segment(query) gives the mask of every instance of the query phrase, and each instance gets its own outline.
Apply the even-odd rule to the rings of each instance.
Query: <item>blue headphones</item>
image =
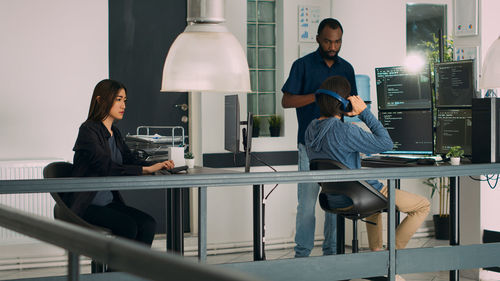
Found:
[[[352,106],[350,102],[346,99],[342,97],[337,93],[329,90],[323,89],[319,89],[314,93],[317,94],[325,94],[331,96],[336,99],[341,103],[341,108],[344,112],[348,112],[352,111]]]

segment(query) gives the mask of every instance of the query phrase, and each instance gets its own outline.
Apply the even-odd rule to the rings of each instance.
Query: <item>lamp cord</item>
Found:
[[[472,180],[479,181],[487,181],[488,184],[491,189],[495,189],[498,183],[499,178],[499,174],[495,174],[493,175],[482,175],[487,178],[486,179],[476,178],[469,176]],[[493,183],[494,181],[494,185]]]
[[[271,169],[275,172],[277,172],[277,170],[275,168],[268,164],[264,161],[258,157],[253,153],[249,154],[252,155],[255,159]],[[269,192],[264,198],[264,200],[267,200],[271,193],[277,188],[278,184],[276,184]]]

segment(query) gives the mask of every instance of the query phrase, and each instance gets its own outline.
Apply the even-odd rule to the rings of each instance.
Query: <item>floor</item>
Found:
[[[12,270],[0,270],[0,280],[7,280],[50,276],[58,276],[66,274],[66,267],[57,266],[55,267],[51,267],[34,269]],[[207,256],[207,264],[217,264],[250,261],[253,259],[253,252],[244,252],[242,253],[238,253],[211,255]],[[406,274],[402,276],[408,281],[442,281],[449,280],[449,272],[444,272],[423,273],[415,274]],[[407,248],[426,247],[430,247],[442,245],[447,245],[448,241],[438,240],[428,237],[421,238],[416,238],[411,240]],[[289,247],[284,249],[266,250],[266,257],[268,260],[275,259],[284,259],[293,258],[294,254],[293,249]],[[318,246],[313,249],[312,256],[317,256],[321,255],[321,247]],[[90,266],[86,265],[81,268],[81,273],[90,273]],[[474,281],[474,280],[462,277],[461,276],[460,281]],[[188,257],[186,258],[195,260],[195,257]],[[362,279],[354,279],[357,281],[364,280]]]

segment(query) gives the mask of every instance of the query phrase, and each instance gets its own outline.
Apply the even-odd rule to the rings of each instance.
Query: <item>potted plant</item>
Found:
[[[194,168],[194,156],[192,152],[185,152],[184,156],[186,165],[189,167],[187,168]]]
[[[261,121],[261,118],[258,116],[253,116],[253,122],[252,137],[259,137]]]
[[[449,157],[451,165],[459,165],[460,163],[460,159],[463,155],[464,154],[464,150],[460,147],[462,146],[452,146],[446,155],[446,157]]]
[[[271,115],[268,120],[270,133],[271,137],[275,137],[280,136],[280,133],[282,121],[281,116],[277,115]]]
[[[439,194],[439,213],[434,215],[433,214],[433,218],[435,233],[435,238],[439,240],[449,240],[449,209],[449,183],[446,182],[448,178],[444,178],[430,178],[426,179],[423,183],[428,186],[432,188],[431,197],[432,199],[435,193]]]

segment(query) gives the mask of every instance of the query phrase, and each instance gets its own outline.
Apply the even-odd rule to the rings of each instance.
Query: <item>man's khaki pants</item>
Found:
[[[416,231],[420,226],[428,215],[430,208],[430,204],[428,200],[422,196],[401,190],[397,189],[395,191],[395,204],[398,211],[406,213],[407,216],[396,229],[396,248],[401,249],[405,248],[408,242]],[[367,230],[368,234],[369,246],[371,250],[379,250],[383,247],[382,226],[382,221],[380,212],[366,218],[366,220],[376,223],[376,225],[366,223]],[[380,192],[387,197],[387,188],[385,185]]]

